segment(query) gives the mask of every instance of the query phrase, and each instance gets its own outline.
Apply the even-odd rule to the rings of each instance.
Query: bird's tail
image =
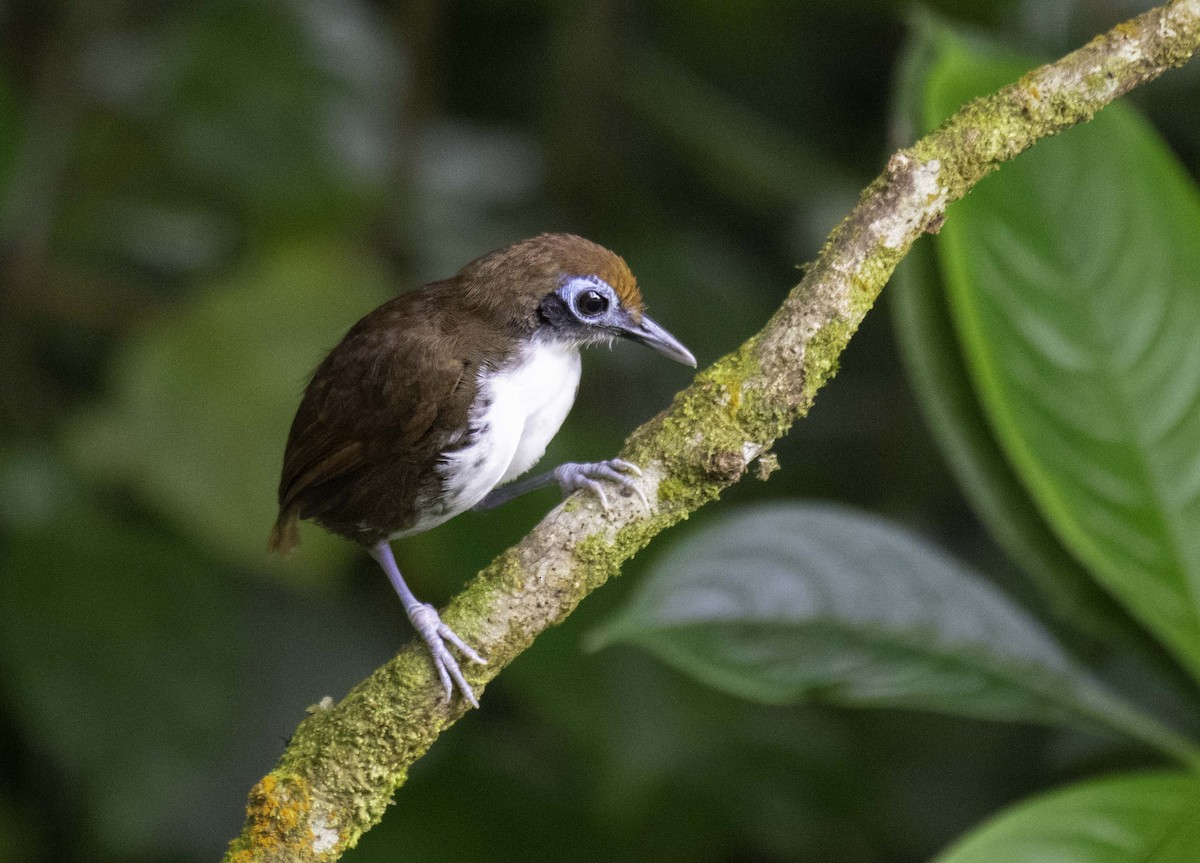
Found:
[[[271,530],[268,542],[268,552],[279,552],[285,556],[300,544],[299,526],[299,509],[295,506],[282,509]]]

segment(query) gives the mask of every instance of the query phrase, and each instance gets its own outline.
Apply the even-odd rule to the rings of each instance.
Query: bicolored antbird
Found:
[[[448,699],[456,685],[474,707],[477,701],[449,647],[477,664],[485,661],[442,622],[435,609],[415,597],[398,570],[389,541],[430,529],[467,510],[492,508],[534,489],[557,483],[565,494],[588,488],[607,506],[602,482],[613,482],[637,492],[638,467],[617,459],[593,463],[566,463],[545,474],[508,484],[537,463],[573,405],[580,376],[580,347],[622,337],[645,344],[682,363],[695,366],[693,354],[645,314],[637,282],[624,261],[612,251],[574,235],[546,234],[489,253],[466,265],[454,277],[402,294],[361,319],[319,365],[306,388],[287,441],[279,493],[279,514],[270,536],[270,549],[287,552],[299,543],[298,522],[306,518],[365,547],[388,575],[412,623],[428,647]]]

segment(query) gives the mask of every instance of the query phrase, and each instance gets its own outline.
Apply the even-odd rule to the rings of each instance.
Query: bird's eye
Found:
[[[589,317],[595,317],[606,311],[609,305],[608,299],[598,291],[590,290],[579,293],[575,300],[575,308],[582,315]]]

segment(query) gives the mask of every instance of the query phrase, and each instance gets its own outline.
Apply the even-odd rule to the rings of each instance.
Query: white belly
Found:
[[[542,457],[548,444],[560,428],[574,401],[579,381],[581,364],[578,349],[550,344],[534,344],[517,363],[502,371],[482,374],[475,404],[471,411],[468,437],[470,445],[447,456],[439,470],[443,478],[443,496],[435,512],[429,512],[406,534],[428,529],[474,506],[495,487],[524,473]]]

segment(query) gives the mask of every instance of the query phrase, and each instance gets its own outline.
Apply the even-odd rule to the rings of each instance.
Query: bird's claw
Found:
[[[600,481],[605,480],[613,482],[637,495],[646,510],[650,510],[649,501],[633,478],[643,476],[639,466],[624,460],[616,458],[594,463],[565,463],[554,470],[554,474],[565,496],[583,488],[596,495],[603,509],[609,510],[608,500]]]
[[[467,658],[476,664],[487,664],[485,660],[444,623],[433,606],[419,602],[408,610],[409,617],[418,633],[426,644],[445,693],[445,699],[449,703],[456,685],[469,705],[475,708],[480,707],[472,688],[466,680],[457,661],[446,645],[447,641],[456,648]]]

